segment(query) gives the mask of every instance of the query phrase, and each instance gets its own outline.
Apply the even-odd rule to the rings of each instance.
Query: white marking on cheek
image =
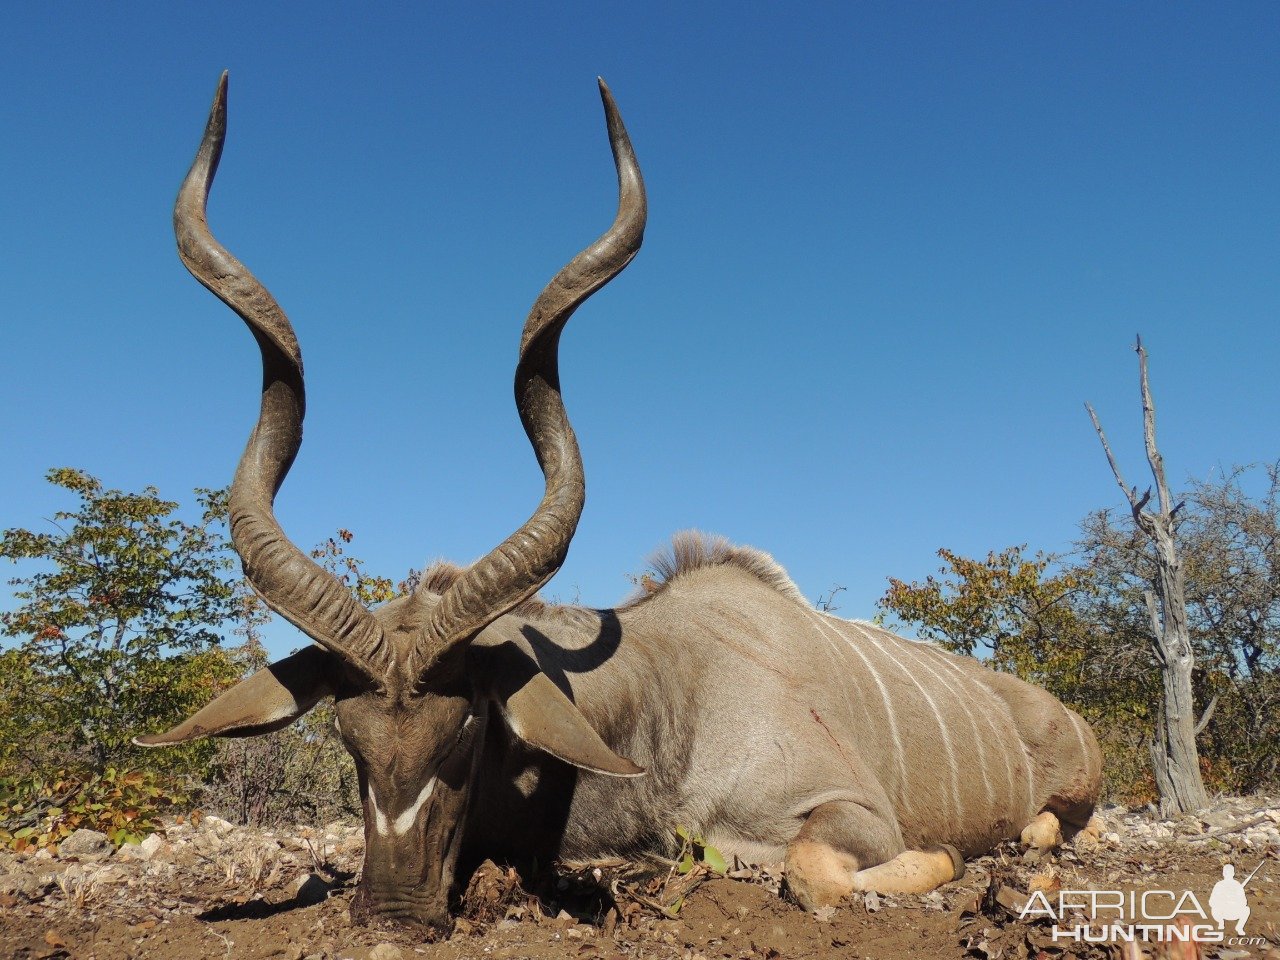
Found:
[[[387,816],[379,809],[373,789],[369,787],[369,797],[375,820],[375,829],[381,835],[387,835],[389,831]]]
[[[433,792],[437,778],[433,777],[422,789],[414,803],[397,817],[393,825],[396,834],[402,835],[408,832],[414,824],[420,811]]]

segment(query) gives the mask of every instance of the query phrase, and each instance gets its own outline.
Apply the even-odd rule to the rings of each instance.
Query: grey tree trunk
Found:
[[[1145,596],[1153,634],[1153,649],[1160,667],[1163,691],[1162,708],[1151,747],[1154,774],[1163,816],[1199,811],[1208,805],[1195,739],[1203,724],[1196,725],[1192,683],[1195,661],[1187,620],[1184,573],[1176,542],[1177,523],[1176,516],[1182,504],[1172,505],[1162,457],[1156,443],[1155,410],[1149,386],[1147,356],[1139,337],[1135,348],[1139,356],[1146,454],[1156,485],[1159,509],[1155,513],[1146,509],[1151,499],[1151,489],[1142,494],[1126,485],[1094,409],[1085,403],[1116,481],[1128,500],[1136,526],[1152,541],[1155,551],[1156,570]]]

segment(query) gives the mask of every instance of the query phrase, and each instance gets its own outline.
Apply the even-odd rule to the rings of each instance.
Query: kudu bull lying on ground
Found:
[[[632,147],[608,88],[600,86],[619,183],[619,210],[612,228],[563,268],[537,299],[524,330],[514,386],[519,413],[546,479],[545,495],[533,516],[503,543],[465,570],[439,564],[425,573],[420,588],[371,612],[287,539],[273,514],[273,499],[301,444],[305,392],[299,348],[291,325],[266,289],[210,235],[204,208],[225,138],[225,74],[196,159],[179,193],[174,219],[180,255],[191,273],[245,320],[262,350],[264,379],[260,414],[229,493],[231,532],[248,579],[270,606],[316,642],[248,678],[173,730],[137,742],[156,747],[204,736],[251,736],[282,728],[327,696],[335,697],[339,731],[359,770],[367,852],[356,912],[442,925],[459,854],[521,860],[672,851],[674,826],[682,825],[749,863],[785,860],[789,887],[806,907],[835,902],[853,890],[926,891],[961,874],[963,859],[1024,830],[1026,842],[1051,844],[1059,828],[1085,825],[1101,782],[1099,751],[1088,725],[1043,691],[933,647],[815,611],[768,554],[691,534],[677,536],[671,556],[658,561],[659,586],[614,611],[544,605],[534,597],[565,558],[584,503],[584,470],[559,391],[556,345],[573,310],[623,269],[639,250],[646,218],[645,192]]]

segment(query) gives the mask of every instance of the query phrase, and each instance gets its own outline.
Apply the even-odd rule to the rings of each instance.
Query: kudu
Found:
[[[137,739],[141,745],[162,746],[205,736],[252,736],[283,728],[327,696],[335,698],[339,732],[357,767],[363,806],[367,854],[354,912],[442,926],[457,864],[486,856],[518,862],[599,855],[672,854],[676,825],[698,832],[728,856],[759,863],[785,861],[789,888],[806,908],[835,902],[856,889],[921,892],[960,875],[964,859],[1022,831],[1024,841],[1047,846],[1088,821],[1100,784],[1100,754],[1088,725],[1045,692],[969,659],[814,610],[768,554],[694,534],[678,535],[645,594],[611,611],[544,604],[534,596],[562,564],[584,503],[584,469],[559,391],[556,347],[573,311],[628,264],[640,248],[646,217],[645,189],[630,141],[607,86],[599,85],[619,183],[619,210],[611,228],[560,271],[538,298],[524,327],[515,379],[517,409],[545,477],[545,494],[530,520],[466,570],[439,564],[427,571],[418,590],[371,611],[289,541],[273,515],[273,499],[300,446],[305,395],[300,352],[292,326],[268,291],[209,234],[204,207],[226,134],[226,79],[223,75],[197,156],[177,198],[174,221],[180,257],[192,274],[245,320],[260,347],[264,372],[260,414],[234,478],[229,501],[231,534],[247,578],[268,605],[316,642],[251,676],[169,732]]]

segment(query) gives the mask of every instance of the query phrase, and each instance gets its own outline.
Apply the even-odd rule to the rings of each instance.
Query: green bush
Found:
[[[54,847],[79,828],[88,828],[104,833],[116,845],[139,842],[158,827],[160,817],[167,812],[187,807],[187,796],[171,791],[153,771],[119,770],[110,766],[99,775],[77,776],[61,771],[49,776],[34,774],[0,779],[0,843],[20,853],[29,847],[44,848]]]

